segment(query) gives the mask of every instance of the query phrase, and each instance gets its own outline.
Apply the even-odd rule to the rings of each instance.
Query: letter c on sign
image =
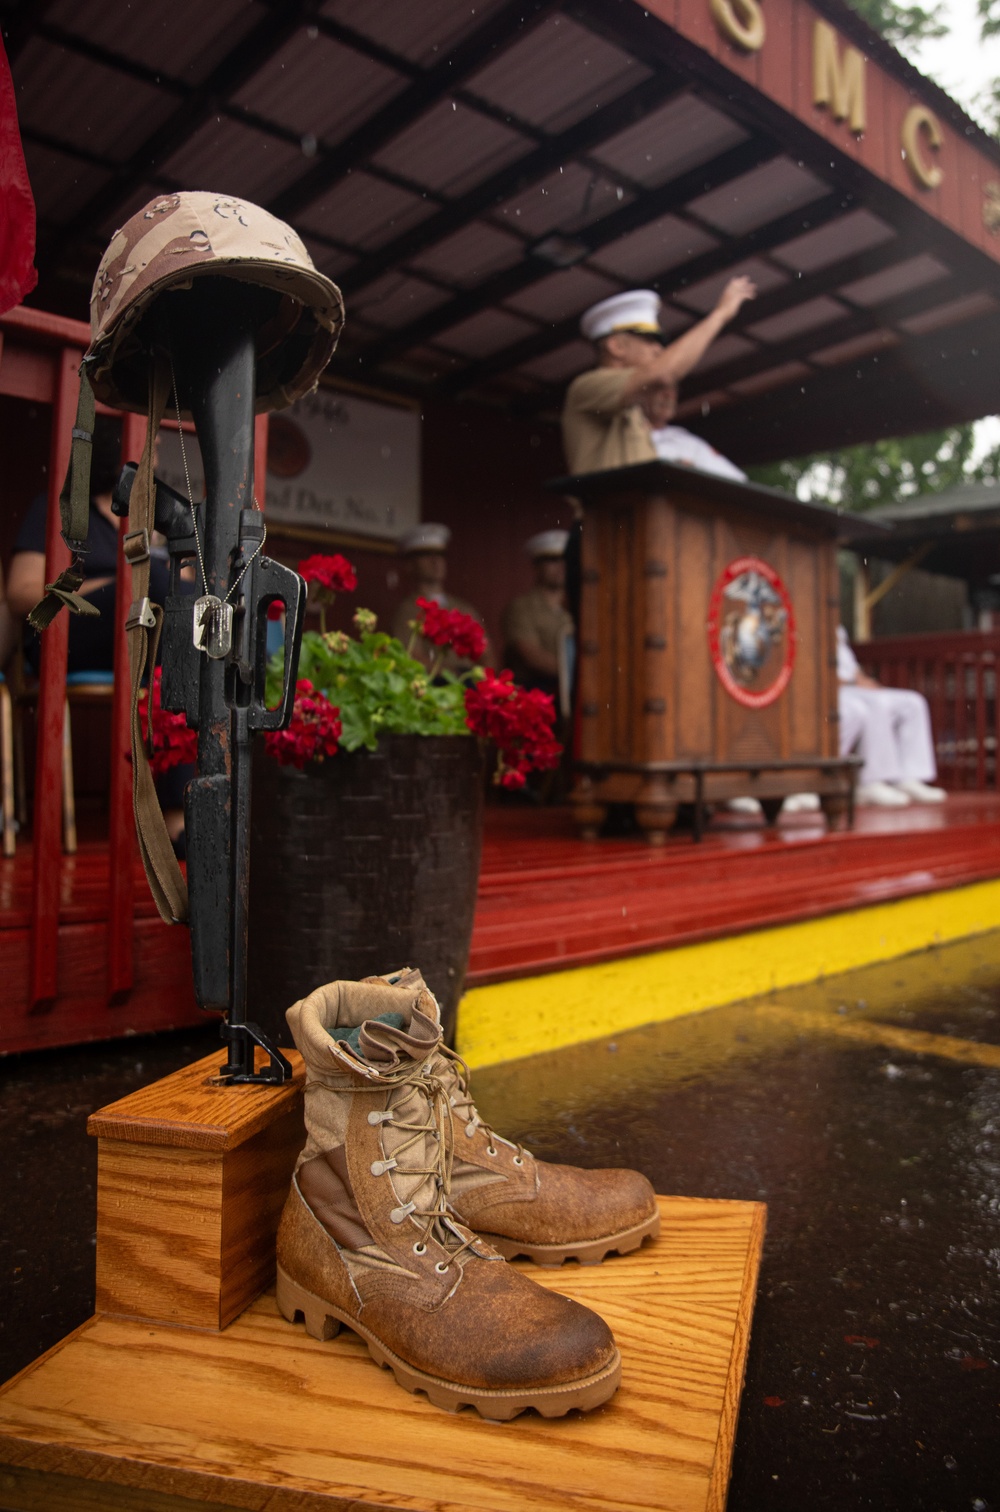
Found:
[[[941,183],[944,175],[940,166],[927,160],[923,153],[921,133],[925,134],[929,146],[936,152],[941,148],[943,141],[940,125],[934,114],[927,107],[916,105],[907,112],[902,125],[901,140],[907,166],[918,187],[935,188]]]
[[[760,50],[764,43],[766,31],[763,14],[757,0],[709,0],[711,13],[721,34],[743,50],[751,52]]]

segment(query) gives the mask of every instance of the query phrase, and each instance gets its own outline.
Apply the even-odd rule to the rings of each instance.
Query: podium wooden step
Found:
[[[623,1354],[623,1385],[614,1400],[595,1412],[547,1422],[531,1412],[504,1426],[484,1422],[469,1411],[451,1416],[402,1390],[372,1362],[360,1338],[346,1331],[324,1344],[279,1317],[272,1295],[262,1296],[222,1332],[97,1316],[0,1391],[0,1507],[13,1512],[174,1512],[200,1505],[254,1512],[549,1512],[717,1512],[725,1503],[765,1215],[759,1204],[661,1197],[663,1228],[659,1241],[597,1267],[526,1268],[533,1278],[592,1307],[609,1321]]]

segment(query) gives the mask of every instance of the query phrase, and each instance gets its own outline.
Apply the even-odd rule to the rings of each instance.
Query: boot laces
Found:
[[[432,1237],[448,1251],[447,1261],[437,1263],[436,1269],[442,1273],[477,1242],[476,1234],[464,1239],[450,1204],[454,1135],[454,1121],[446,1083],[431,1071],[427,1063],[405,1067],[400,1074],[383,1077],[384,1083],[398,1088],[415,1087],[426,1105],[427,1119],[423,1122],[396,1117],[391,1108],[381,1114],[378,1121],[408,1135],[393,1151],[392,1160],[379,1163],[386,1171],[394,1165],[407,1175],[425,1177],[410,1201],[395,1211],[403,1217],[410,1216],[424,1224],[415,1248],[421,1254]],[[428,1144],[436,1153],[430,1166],[420,1167],[405,1160],[406,1154]],[[417,1206],[417,1199],[427,1189],[426,1205]]]
[[[456,1115],[464,1122],[466,1135],[471,1139],[479,1128],[487,1137],[487,1154],[497,1156],[496,1145],[498,1141],[514,1151],[513,1164],[523,1165],[526,1152],[525,1147],[496,1134],[482,1119],[472,1099],[470,1088],[471,1073],[463,1058],[455,1051],[443,1044],[439,1048],[439,1054],[451,1062],[456,1088],[448,1100]]]

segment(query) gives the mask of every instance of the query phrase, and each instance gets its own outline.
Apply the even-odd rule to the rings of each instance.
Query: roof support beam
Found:
[[[573,234],[593,252],[664,214],[683,206],[692,196],[731,181],[775,155],[777,150],[770,142],[752,140],[727,151],[711,161]],[[427,339],[432,335],[533,284],[553,271],[552,266],[535,257],[530,258],[425,316],[365,354],[365,367],[372,367]],[[497,355],[466,370],[466,374],[447,380],[448,392],[457,392],[504,368],[529,359],[518,355],[524,346],[532,357],[550,348],[552,326]],[[575,321],[561,323],[575,328]]]
[[[592,150],[680,91],[682,82],[672,76],[665,80],[661,75],[647,80],[617,100],[605,106],[497,173],[417,226],[365,258],[363,264],[344,279],[344,294],[354,293],[375,281],[388,269],[411,258],[514,195],[535,184],[578,155]]]
[[[445,97],[485,64],[543,22],[555,10],[560,8],[564,0],[510,0],[481,27],[460,43],[442,60],[411,84],[277,196],[268,208],[276,215],[289,221],[432,106],[440,98]]]
[[[279,11],[266,11],[259,22],[175,111],[136,149],[110,182],[93,195],[61,231],[56,242],[39,261],[43,267],[57,249],[61,256],[74,243],[93,235],[94,229],[157,171],[218,108],[218,102],[248,81],[271,55],[316,11],[321,0],[289,0]]]

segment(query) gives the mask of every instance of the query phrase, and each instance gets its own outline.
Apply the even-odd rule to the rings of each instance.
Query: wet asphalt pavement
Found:
[[[768,1225],[729,1500],[730,1512],[879,1509],[885,1512],[1000,1512],[1000,936],[994,935],[588,1045],[477,1073],[474,1086],[483,1117],[544,1157],[588,1165],[633,1164],[663,1192],[767,1201]],[[96,1149],[84,1130],[88,1112],[216,1048],[215,1031],[206,1031],[16,1058],[0,1064],[0,1212],[0,1379],[6,1378],[88,1316],[92,1306]]]

